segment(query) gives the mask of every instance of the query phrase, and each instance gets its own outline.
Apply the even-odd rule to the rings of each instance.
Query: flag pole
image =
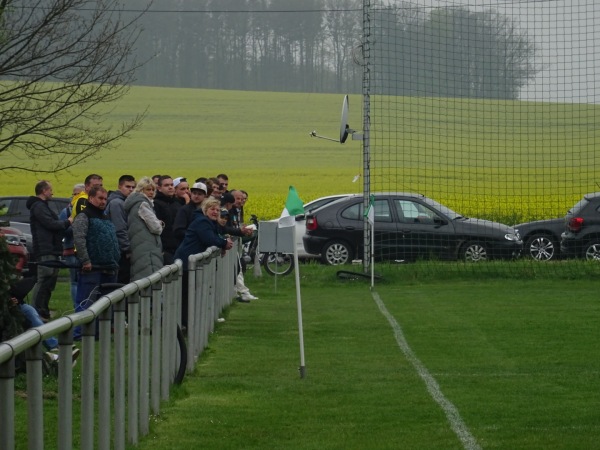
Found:
[[[294,223],[293,232],[294,252],[293,252],[296,293],[299,337],[300,353],[300,365],[299,370],[301,379],[305,378],[306,374],[305,359],[304,349],[303,326],[302,315],[301,294],[300,287],[299,266],[297,246],[295,245],[296,239],[296,226]]]
[[[373,222],[371,225],[370,223],[371,237],[371,241],[370,239],[371,244],[370,248],[371,254],[371,288],[374,288],[374,282],[375,280],[374,273],[374,224]]]

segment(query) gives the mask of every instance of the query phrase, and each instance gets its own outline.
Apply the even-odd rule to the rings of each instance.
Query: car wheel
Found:
[[[484,261],[488,259],[488,251],[486,245],[480,242],[473,241],[465,244],[462,248],[461,256],[464,261],[469,262],[477,262]]]
[[[527,239],[525,248],[528,253],[528,256],[535,260],[542,261],[548,261],[556,257],[558,246],[558,242],[550,236],[546,234],[535,234]]]
[[[586,260],[595,261],[600,261],[600,241],[599,241],[594,240],[587,244],[584,255]]]
[[[351,261],[353,256],[351,247],[346,243],[342,241],[332,241],[325,246],[322,252],[321,259],[324,264],[333,265],[338,265],[345,264]]]

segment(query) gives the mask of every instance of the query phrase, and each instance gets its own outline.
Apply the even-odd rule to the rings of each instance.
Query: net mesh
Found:
[[[364,151],[369,156],[365,171],[369,171],[371,192],[413,192],[434,199],[462,215],[513,225],[536,220],[565,217],[566,212],[587,193],[600,191],[597,183],[600,119],[598,83],[600,78],[600,3],[590,0],[544,1],[484,1],[406,3],[365,0],[363,6],[363,40],[355,52],[355,62],[364,67],[363,93],[368,105],[364,110],[367,136]],[[439,222],[416,226],[419,221],[435,219],[435,212],[418,211],[420,200],[403,206],[396,202],[376,205],[376,253],[391,246],[381,240],[397,240],[394,244],[417,257],[430,256],[439,257],[441,243]],[[398,236],[386,235],[378,223],[387,221],[386,214],[398,223]],[[489,231],[489,247],[494,246],[494,232]],[[554,245],[558,253],[560,237],[555,236]]]

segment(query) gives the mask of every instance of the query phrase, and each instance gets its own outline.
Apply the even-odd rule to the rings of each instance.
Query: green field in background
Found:
[[[371,189],[422,192],[466,215],[503,220],[508,223],[526,219],[559,216],[585,193],[599,189],[592,183],[596,145],[600,140],[600,111],[597,106],[455,99],[373,97],[371,141],[375,147],[371,168]],[[342,94],[280,93],[134,87],[110,116],[116,125],[147,109],[147,115],[142,127],[117,144],[117,148],[104,151],[77,167],[48,178],[55,183],[55,196],[68,196],[73,184],[81,181],[89,172],[104,175],[106,188],[113,189],[120,174],[128,173],[138,177],[157,174],[194,178],[226,172],[231,180],[230,187],[245,189],[250,195],[247,210],[265,220],[280,215],[289,185],[294,185],[304,201],[336,193],[362,193],[362,177],[354,182],[355,176],[363,173],[362,143],[350,139],[344,144],[309,137],[311,130],[332,138],[338,138]],[[40,176],[32,173],[2,172],[0,195],[29,195]],[[350,96],[349,124],[356,130],[363,130],[362,95]],[[6,155],[0,155],[0,167],[11,162]],[[388,140],[397,133],[397,140]]]

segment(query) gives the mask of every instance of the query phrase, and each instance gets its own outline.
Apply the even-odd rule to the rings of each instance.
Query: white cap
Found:
[[[183,181],[187,181],[185,177],[178,177],[174,179],[173,182],[174,187],[176,187]]]
[[[200,190],[204,191],[205,195],[207,192],[207,188],[205,184],[201,182],[198,182],[192,185],[191,190]]]

